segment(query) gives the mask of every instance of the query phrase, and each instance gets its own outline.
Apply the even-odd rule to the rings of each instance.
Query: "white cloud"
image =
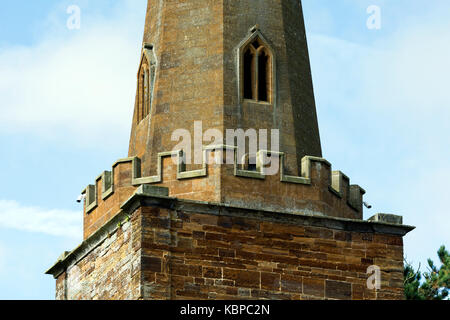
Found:
[[[0,106],[0,132],[24,133],[64,141],[65,143],[88,146],[101,146],[128,140],[134,103],[136,74],[138,66],[145,8],[137,11],[134,5],[120,6],[132,12],[122,12],[117,18],[107,20],[89,16],[89,10],[82,11],[83,24],[80,31],[67,31],[65,23],[52,22],[45,37],[34,46],[0,48],[0,95],[2,99]],[[140,19],[136,19],[136,11],[139,15]]]
[[[23,206],[16,201],[0,200],[0,228],[5,228],[19,230],[29,232],[35,232],[55,236],[82,239],[82,213],[77,211],[61,210],[48,210],[36,207],[27,206]],[[0,246],[0,256],[2,254]]]

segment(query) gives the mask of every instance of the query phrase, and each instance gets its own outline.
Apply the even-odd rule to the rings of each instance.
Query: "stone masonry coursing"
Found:
[[[141,255],[140,222],[137,216],[133,216],[132,220],[126,221],[112,233],[107,236],[81,260],[71,266],[57,278],[56,297],[59,300],[133,300],[141,297],[140,286],[140,281],[141,271],[140,267]]]
[[[125,217],[128,213],[133,223],[124,223],[94,248],[81,260],[68,267],[66,273],[59,274],[57,282],[57,298],[84,299],[403,299],[403,244],[402,237],[411,227],[369,222],[360,222],[342,219],[284,214],[213,205],[205,203],[173,199],[168,197],[158,198],[142,195],[134,195],[124,206]],[[367,286],[367,267],[377,265],[381,270],[381,290],[370,290]]]

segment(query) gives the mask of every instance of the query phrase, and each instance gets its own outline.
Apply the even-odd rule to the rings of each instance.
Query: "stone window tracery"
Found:
[[[255,36],[251,40],[244,48],[242,51],[242,71],[241,75],[242,79],[242,95],[244,99],[253,100],[259,102],[266,102],[270,103],[272,101],[273,61],[273,56],[269,48],[259,36]]]
[[[138,75],[138,81],[137,104],[137,123],[139,123],[151,114],[151,108],[153,100],[153,91],[155,79],[156,65],[155,57],[153,53],[153,46],[148,44],[144,44],[143,55],[140,69]]]

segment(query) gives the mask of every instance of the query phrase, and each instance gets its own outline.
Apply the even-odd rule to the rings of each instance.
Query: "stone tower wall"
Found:
[[[194,121],[202,121],[204,128],[216,128],[223,131],[223,20],[223,0],[179,1],[149,0],[144,35],[144,43],[151,43],[156,57],[156,74],[152,105],[150,115],[140,123],[136,123],[138,107],[135,111],[130,141],[129,156],[142,158],[142,168],[144,176],[155,175],[158,153],[172,150],[177,143],[171,140],[172,134],[176,129],[185,129],[190,131],[193,137]],[[139,101],[136,97],[136,106]]]
[[[268,0],[261,0],[257,2],[242,0],[224,1],[224,67],[225,120],[225,128],[231,128],[280,129],[280,151],[286,153],[286,169],[289,174],[296,175],[300,174],[301,161],[304,156],[312,156],[321,157],[322,153],[319,132],[305,29],[301,1],[293,0],[276,1]],[[269,105],[240,100],[238,95],[239,89],[238,80],[239,76],[238,63],[238,46],[249,34],[249,29],[255,25],[272,48],[275,62],[275,100]]]
[[[136,194],[123,206],[123,210],[92,237],[75,250],[54,268],[53,272],[68,270],[57,276],[57,298],[82,299],[329,299],[403,299],[403,244],[402,237],[409,227],[318,217],[302,216],[211,205],[205,203]],[[374,265],[381,269],[381,290],[367,288],[367,268]]]
[[[277,1],[267,0],[253,1],[241,0],[161,1],[149,0],[144,37],[144,47],[151,44],[152,52],[155,56],[156,72],[150,114],[142,121],[138,122],[140,94],[138,85],[136,105],[130,142],[129,157],[139,157],[142,161],[143,176],[154,175],[157,169],[156,164],[159,153],[173,150],[177,142],[172,141],[172,133],[179,129],[187,129],[194,139],[194,121],[202,121],[203,132],[209,129],[217,129],[225,135],[227,129],[255,129],[280,129],[280,151],[285,153],[285,172],[291,175],[299,175],[302,158],[306,156],[322,156],[302,9],[300,1],[288,0]],[[253,34],[258,34],[271,50],[273,70],[270,74],[273,84],[271,88],[272,98],[269,103],[257,102],[243,99],[241,90],[242,82],[240,66],[240,46]],[[223,170],[218,173],[217,184],[222,186],[217,190],[216,197],[222,200],[231,195],[225,190],[228,171]],[[187,164],[189,169],[198,169],[200,164]],[[225,144],[225,141],[215,141],[214,144]],[[272,140],[266,149],[271,150]]]
[[[105,223],[106,228],[102,230],[78,247],[79,255],[72,257],[73,263],[57,277],[56,286],[56,300],[137,300],[142,296],[141,287],[142,272],[141,267],[141,249],[142,237],[140,216],[135,215],[129,218],[123,216],[119,228],[117,224],[110,226]],[[64,259],[71,258],[67,254]]]
[[[290,176],[285,174],[282,157],[279,158],[281,167],[277,174],[266,176],[259,171],[255,172],[241,169],[239,165],[220,165],[213,163],[216,156],[233,150],[205,150],[205,162],[201,170],[187,171],[182,165],[176,164],[182,156],[178,152],[160,153],[157,162],[157,175],[142,177],[141,162],[139,158],[129,158],[118,160],[113,166],[111,171],[106,171],[95,180],[95,184],[88,186],[83,192],[86,196],[84,211],[84,238],[86,239],[97,231],[119,211],[123,203],[136,192],[141,184],[167,188],[163,195],[189,200],[193,200],[246,208],[277,211],[287,213],[335,217],[363,220],[363,196],[365,191],[356,185],[351,185],[349,178],[339,171],[333,171],[330,163],[323,158],[305,157],[302,166],[303,170],[300,176]],[[228,173],[223,179],[225,186],[217,182],[217,177],[224,169]],[[225,190],[223,198],[218,200],[217,195],[220,188]]]

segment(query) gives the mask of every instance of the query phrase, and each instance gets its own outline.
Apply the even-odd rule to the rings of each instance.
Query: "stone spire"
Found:
[[[270,129],[280,129],[279,151],[284,153],[284,173],[296,176],[300,174],[301,161],[304,156],[322,156],[307,44],[301,2],[296,0],[271,1],[231,0],[173,1],[149,0],[147,10],[142,53],[138,74],[138,84],[129,151],[129,157],[139,157],[141,161],[141,176],[154,176],[158,169],[158,153],[172,151],[178,142],[172,140],[172,133],[179,129],[187,129],[194,138],[194,122],[201,121],[203,133],[209,129],[217,129],[226,136],[226,129],[268,129],[270,139]],[[215,176],[215,194],[205,200],[224,201],[227,185],[227,176],[234,172],[223,168],[207,174]],[[191,170],[202,169],[201,164],[186,166]],[[215,141],[216,144],[226,144],[226,141]],[[273,145],[269,138],[268,150]],[[193,145],[191,151],[195,154]]]

